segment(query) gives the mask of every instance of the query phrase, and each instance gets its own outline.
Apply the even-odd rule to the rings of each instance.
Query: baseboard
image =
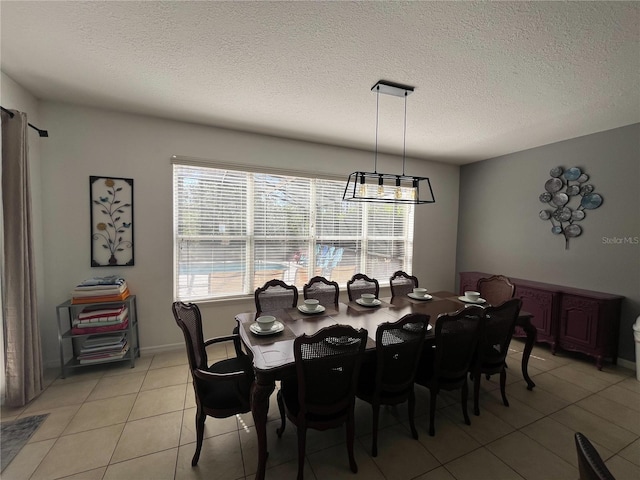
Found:
[[[180,343],[162,345],[158,346],[146,347],[141,347],[140,350],[141,356],[150,355],[158,353],[162,353],[174,351],[185,350],[185,346],[184,341]]]
[[[636,363],[631,361],[619,358],[617,360],[617,364],[621,367],[629,369],[633,371],[636,371]]]

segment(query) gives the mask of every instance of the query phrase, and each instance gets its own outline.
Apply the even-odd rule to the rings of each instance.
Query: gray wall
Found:
[[[632,325],[640,313],[640,245],[634,240],[640,237],[640,123],[625,127],[573,139],[461,167],[457,259],[457,271],[479,271],[617,294],[624,296],[619,341],[619,357],[631,361],[635,360]],[[556,166],[579,167],[588,174],[595,189],[605,200],[600,208],[590,211],[582,222],[583,235],[571,240],[566,251],[563,236],[552,235],[550,222],[541,220],[537,215],[545,206],[538,200],[551,169]],[[632,243],[610,243],[613,237],[622,238],[632,237]]]

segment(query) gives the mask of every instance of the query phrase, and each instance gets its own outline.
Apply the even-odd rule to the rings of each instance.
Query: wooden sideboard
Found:
[[[614,365],[617,360],[621,301],[624,297],[616,295],[533,281],[515,278],[509,278],[515,286],[515,296],[523,301],[522,309],[532,314],[531,322],[537,329],[537,341],[550,343],[552,354],[556,353],[557,348],[580,352],[595,357],[597,369],[602,369],[603,358],[611,358]],[[491,274],[479,272],[460,272],[460,294],[468,290],[476,290],[478,279],[490,277]]]

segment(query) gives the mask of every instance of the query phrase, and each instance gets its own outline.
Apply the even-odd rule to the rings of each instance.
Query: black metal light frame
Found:
[[[386,203],[419,204],[434,203],[435,199],[429,177],[423,177],[389,174],[374,172],[357,171],[349,175],[343,196],[343,200],[348,201],[365,202]],[[421,193],[424,193],[424,198],[421,198]],[[401,194],[398,196],[398,188]]]
[[[357,171],[350,174],[343,195],[343,201],[410,204],[421,204],[434,203],[435,199],[429,177],[409,176],[405,174],[406,130],[406,97],[414,91],[414,87],[387,81],[381,79],[370,89],[377,93],[376,114],[376,140],[373,172]],[[379,93],[401,97],[405,98],[404,133],[404,140],[402,167],[402,174],[388,174],[377,172]],[[421,198],[420,193],[424,193],[425,197]]]

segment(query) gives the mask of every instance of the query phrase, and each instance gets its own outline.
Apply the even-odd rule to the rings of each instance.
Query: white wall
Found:
[[[607,243],[606,238],[640,238],[640,123],[516,153],[461,167],[459,231],[457,258],[457,270],[505,274],[509,276],[623,295],[619,348],[619,357],[634,361],[634,344],[631,326],[640,312],[640,243]],[[596,192],[604,197],[603,205],[588,212],[582,223],[583,235],[570,240],[569,249],[565,250],[564,236],[552,235],[550,222],[541,220],[537,213],[546,207],[538,200],[551,169],[557,166],[569,167],[578,166],[588,174]]]
[[[257,166],[261,165],[344,176],[356,170],[371,170],[374,155],[368,152],[257,135],[167,120],[49,102],[41,102],[42,123],[49,131],[50,137],[42,146],[42,191],[46,298],[43,318],[46,362],[55,364],[57,360],[55,305],[67,299],[73,286],[83,279],[96,275],[123,274],[138,299],[141,347],[146,350],[184,343],[182,336],[171,315],[173,269],[172,178],[171,155],[182,155]],[[459,167],[431,162],[418,162],[407,159],[407,173],[431,177],[437,204],[416,206],[415,261],[414,272],[429,289],[453,289],[455,282],[455,252],[457,225]],[[89,175],[134,178],[135,238],[135,265],[131,267],[90,267]],[[201,305],[207,336],[228,334],[234,326],[234,313],[254,310],[252,296],[243,301],[218,302]],[[401,168],[401,159],[381,156],[379,170],[395,172]]]
[[[34,221],[33,228],[36,269],[37,296],[38,302],[37,308],[40,313],[44,310],[45,287],[44,282],[42,225],[42,206],[40,165],[40,144],[47,141],[46,137],[41,139],[35,130],[28,128],[28,137],[29,161],[32,195],[32,213]],[[0,71],[0,104],[4,107],[11,110],[18,110],[27,114],[27,118],[30,123],[42,129],[47,129],[40,121],[38,102],[36,98],[5,74]],[[4,389],[5,385],[4,378],[4,353],[0,358],[0,386],[1,398],[4,398]],[[5,344],[0,329],[0,346]]]

